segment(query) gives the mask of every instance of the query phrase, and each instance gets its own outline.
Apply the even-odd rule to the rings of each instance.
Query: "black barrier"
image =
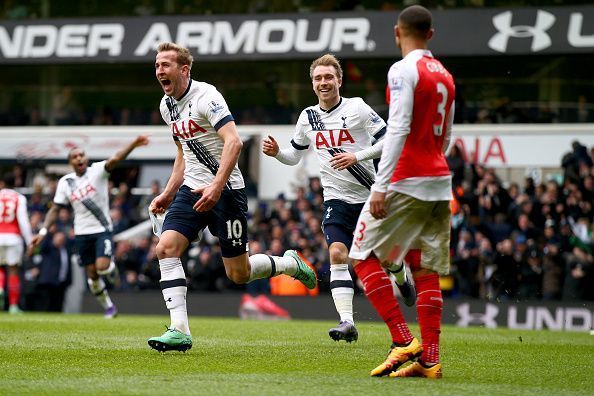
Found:
[[[201,62],[217,60],[233,61],[249,59],[253,60],[310,59],[330,51],[342,58],[393,58],[397,53],[394,42],[393,29],[398,12],[358,11],[351,12],[296,14],[222,15],[212,16],[201,15],[115,18],[87,18],[3,21],[0,25],[0,62],[4,64],[38,63],[109,62],[142,62],[154,59],[157,42],[174,41],[189,48]],[[554,54],[592,53],[594,46],[594,5],[558,7],[433,10],[435,28],[438,33],[432,42],[431,48],[438,56],[452,56]]]
[[[538,301],[530,302],[493,302],[464,299],[445,299],[442,319],[442,323],[463,327],[478,326],[489,328],[504,328],[530,330],[541,329],[577,331],[591,331],[594,324],[594,302],[552,303]],[[193,316],[238,317],[242,295],[234,293],[216,294],[207,294],[189,293],[187,296],[188,314]],[[337,315],[331,296],[313,297],[269,297],[277,304],[288,311],[293,319],[337,320]],[[129,292],[112,292],[110,293],[121,314],[168,314],[161,293],[157,291]],[[355,318],[359,321],[381,321],[365,296],[355,296],[354,302]],[[93,297],[86,293],[83,300],[83,312],[98,313],[102,311]],[[401,305],[406,321],[416,322],[416,310],[405,306]]]

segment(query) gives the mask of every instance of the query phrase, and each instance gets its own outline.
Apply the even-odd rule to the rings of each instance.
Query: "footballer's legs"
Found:
[[[186,278],[180,257],[189,244],[188,239],[182,234],[174,230],[167,230],[162,233],[156,248],[161,274],[160,284],[165,302],[170,314],[170,325],[162,336],[151,337],[148,341],[149,346],[154,349],[163,352],[171,350],[184,351],[189,350],[192,346],[192,342],[187,313],[186,297],[187,291]]]
[[[171,321],[170,328],[174,328],[185,334],[190,335],[187,313],[186,298],[187,290],[185,273],[181,261],[180,256],[187,247],[189,242],[186,237],[174,230],[167,230],[161,236],[156,248],[161,274],[160,284],[164,299],[167,307],[170,312]]]
[[[421,346],[416,338],[411,333],[398,304],[398,302],[394,295],[391,280],[380,264],[378,258],[371,254],[368,258],[355,262],[354,269],[364,286],[365,292],[369,300],[384,321],[388,327],[391,334],[393,343],[385,361],[371,372],[371,376],[382,376],[390,373],[406,362],[417,357],[421,354],[422,350]]]
[[[439,348],[440,324],[443,305],[443,301],[441,291],[439,285],[439,277],[437,273],[433,271],[424,269],[413,270],[413,275],[417,288],[417,313],[422,340],[422,345],[423,351],[418,361],[406,367],[396,371],[390,374],[391,377],[420,377],[437,379],[442,378],[442,369],[439,358]]]
[[[311,268],[306,264],[304,259],[295,251],[287,251],[283,257],[260,254],[248,256],[247,252],[235,257],[223,257],[223,261],[228,278],[238,284],[242,284],[250,282],[257,279],[268,278],[282,274],[286,274],[300,281],[310,289],[314,289],[316,285],[316,279],[315,274]]]
[[[354,284],[349,271],[349,267],[347,263],[348,257],[348,248],[343,242],[332,242],[329,247],[330,263],[331,261],[330,272],[330,287],[335,306],[340,318],[340,322],[338,326],[329,330],[329,335],[334,341],[344,340],[349,342],[358,340],[358,333],[354,324],[353,309]]]
[[[5,278],[5,268],[1,263],[0,265],[0,311],[3,311],[5,306],[5,296],[4,287],[6,279]]]
[[[396,284],[404,301],[407,306],[413,306],[416,301],[416,292],[414,283],[407,273],[405,262],[409,264],[413,268],[420,268],[420,259],[421,249],[411,249],[406,255],[403,262],[397,263],[392,263],[388,262],[384,263],[384,267],[387,268],[390,273],[394,275],[396,282]]]
[[[111,299],[107,290],[106,285],[104,281],[99,275],[96,268],[96,264],[91,264],[86,266],[87,281],[91,292],[96,298],[99,303],[105,311],[104,317],[107,319],[111,319],[117,315],[117,309],[113,303]]]
[[[107,279],[109,283],[110,283],[114,286],[116,285],[118,280],[119,272],[115,263],[112,257],[98,257],[96,264],[96,268],[98,275],[103,277]]]
[[[8,265],[8,280],[7,284],[8,288],[8,294],[9,312],[13,314],[22,312],[19,307],[20,291],[20,282],[19,269],[18,265]]]

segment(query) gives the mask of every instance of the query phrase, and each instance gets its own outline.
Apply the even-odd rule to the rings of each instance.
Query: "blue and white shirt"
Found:
[[[207,83],[191,80],[188,88],[179,100],[166,95],[161,99],[160,110],[163,119],[169,126],[174,139],[182,144],[185,165],[184,178],[184,184],[193,189],[209,185],[213,180],[218,170],[221,159],[224,143],[217,131],[227,123],[234,120],[223,97],[215,87]],[[230,189],[239,189],[244,188],[244,182],[241,172],[236,164],[229,178],[226,187]]]
[[[87,168],[86,172],[81,176],[77,176],[75,172],[70,173],[64,176],[59,180],[53,202],[60,205],[71,205],[74,212],[74,229],[75,235],[86,235],[112,231],[112,223],[109,212],[109,206],[108,183],[109,174],[105,169],[106,161],[95,162]]]

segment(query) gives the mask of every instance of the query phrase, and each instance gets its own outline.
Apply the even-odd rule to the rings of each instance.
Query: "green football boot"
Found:
[[[298,280],[302,283],[309,289],[313,289],[316,287],[317,281],[315,272],[310,268],[305,259],[300,253],[294,250],[288,250],[284,253],[283,257],[290,257],[297,261],[297,271],[293,277],[294,279]]]
[[[187,335],[173,328],[167,328],[166,332],[162,335],[158,337],[153,337],[148,340],[148,343],[150,347],[160,352],[164,352],[168,351],[173,350],[184,352],[192,348],[192,339],[190,335]]]

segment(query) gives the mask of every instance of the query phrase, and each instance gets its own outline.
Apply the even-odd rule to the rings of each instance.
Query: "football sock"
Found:
[[[98,301],[103,308],[106,309],[112,306],[113,304],[110,298],[106,289],[106,286],[102,278],[97,278],[99,279],[93,280],[90,278],[87,279],[88,284],[91,292],[95,295]]]
[[[297,263],[292,257],[285,257],[271,256],[263,254],[256,254],[249,257],[250,269],[250,277],[248,282],[258,279],[272,277],[281,274],[285,274],[290,276],[294,276],[297,270]]]
[[[409,344],[413,337],[401,312],[393,290],[392,283],[389,277],[381,266],[379,260],[374,257],[369,257],[355,266],[355,272],[364,285],[365,294],[380,316],[389,328],[393,342],[400,344]]]
[[[422,362],[428,366],[439,362],[439,347],[440,325],[443,303],[442,295],[439,285],[439,277],[437,273],[432,274],[414,277],[417,290],[417,312],[422,341],[423,352],[421,358]]]
[[[353,313],[353,307],[354,285],[349,271],[348,264],[332,264],[330,267],[330,288],[337,312],[339,313],[341,322],[346,321],[354,324]]]
[[[159,260],[161,275],[160,285],[165,302],[167,307],[170,312],[171,323],[170,328],[174,328],[183,333],[190,335],[190,331],[189,327],[186,302],[187,287],[185,273],[180,258],[166,258]]]
[[[18,274],[8,274],[8,299],[9,305],[13,306],[14,305],[18,305],[20,293],[20,279]]]
[[[115,262],[112,260],[110,263],[110,264],[107,269],[103,270],[97,270],[97,273],[102,276],[108,275],[112,273],[115,269]]]
[[[397,284],[402,285],[407,282],[407,275],[408,277],[404,263],[396,264],[397,263],[392,263],[392,265],[387,269],[391,272],[390,273],[394,275]]]
[[[5,271],[3,267],[0,267],[0,291],[4,291],[5,279]]]

